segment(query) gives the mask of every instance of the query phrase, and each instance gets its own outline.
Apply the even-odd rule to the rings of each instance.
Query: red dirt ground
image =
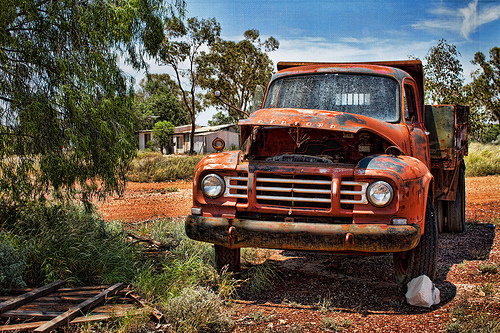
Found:
[[[237,299],[228,303],[237,325],[234,332],[328,332],[324,322],[330,318],[337,323],[339,332],[445,332],[447,323],[451,322],[450,311],[459,303],[467,299],[469,307],[475,305],[484,309],[488,317],[500,320],[500,273],[481,273],[478,267],[482,264],[500,264],[500,177],[474,177],[466,179],[467,206],[466,211],[468,223],[464,234],[440,234],[439,239],[440,253],[438,263],[438,273],[434,282],[441,292],[441,303],[430,308],[418,308],[407,305],[394,282],[391,256],[365,257],[344,256],[326,253],[312,253],[270,250],[261,250],[265,259],[275,267],[277,276],[273,280],[273,287],[261,293],[241,293]],[[129,183],[123,196],[111,198],[99,205],[99,210],[106,219],[120,219],[126,221],[141,221],[161,217],[181,217],[189,214],[192,198],[191,184],[187,182],[169,183]],[[169,192],[173,188],[178,188],[178,192]]]

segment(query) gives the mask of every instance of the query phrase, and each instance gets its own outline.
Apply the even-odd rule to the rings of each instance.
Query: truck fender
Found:
[[[403,155],[397,156],[387,155],[383,154],[370,156],[363,159],[357,164],[354,174],[355,178],[388,179],[396,186],[398,200],[401,204],[399,213],[409,217],[409,223],[419,223],[423,233],[424,227],[426,204],[430,189],[431,184],[433,177],[430,171],[423,162],[413,157]]]

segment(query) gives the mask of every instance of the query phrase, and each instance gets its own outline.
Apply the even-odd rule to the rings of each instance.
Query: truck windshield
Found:
[[[397,81],[387,77],[370,75],[350,74],[321,74],[301,75],[279,78],[272,83],[264,105],[265,108],[281,108],[314,109],[344,112],[367,116],[388,122],[395,122],[399,120],[399,90]]]

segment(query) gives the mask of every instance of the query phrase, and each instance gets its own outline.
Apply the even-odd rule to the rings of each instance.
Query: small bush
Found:
[[[142,269],[134,281],[134,287],[146,298],[154,302],[161,301],[165,301],[170,298],[178,296],[183,289],[199,285],[214,287],[217,286],[219,278],[214,267],[214,259],[213,250],[209,244],[200,242],[193,241],[186,236],[184,229],[184,221],[180,219],[163,219],[147,225],[141,232],[146,233],[153,239],[161,242],[171,248],[163,262],[157,267],[151,264]]]
[[[323,328],[324,327],[329,330],[336,332],[340,330],[342,328],[350,327],[352,325],[353,321],[350,319],[343,319],[337,320],[336,318],[330,317],[326,317],[322,319]]]
[[[224,309],[222,300],[213,292],[206,288],[200,287],[191,287],[183,290],[180,295],[167,301],[162,308],[166,318],[167,322],[171,325],[174,332],[229,332],[234,328],[234,324]]]
[[[26,266],[25,262],[21,255],[19,255],[11,245],[5,240],[0,239],[0,294],[7,294],[11,288],[18,288],[25,287],[25,283],[22,277],[23,272]]]
[[[181,260],[176,258],[170,261],[167,261],[159,271],[151,268],[142,270],[133,286],[143,295],[154,302],[161,301],[165,301],[171,298],[179,296],[185,288],[201,285],[207,286],[216,284],[216,272],[214,268],[205,264],[199,257],[192,256],[185,260]]]
[[[500,146],[496,145],[475,143],[471,143],[469,146],[469,154],[465,157],[466,171],[466,176],[477,176],[500,175]]]
[[[498,265],[496,264],[481,264],[479,267],[479,271],[483,274],[496,274],[498,271]]]
[[[276,271],[273,265],[266,261],[260,265],[252,266],[248,271],[248,281],[250,289],[253,293],[258,293],[264,290],[272,285],[273,280],[276,276]]]
[[[204,155],[188,156],[164,156],[158,153],[149,153],[141,152],[131,164],[127,173],[127,178],[129,181],[142,182],[146,182],[153,181],[157,182],[181,180],[191,180],[194,175],[194,171],[197,165]]]

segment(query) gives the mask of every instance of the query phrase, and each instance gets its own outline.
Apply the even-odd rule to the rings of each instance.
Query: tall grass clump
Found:
[[[25,207],[18,215],[15,222],[4,226],[18,251],[24,254],[27,266],[24,275],[24,280],[30,285],[37,286],[63,278],[73,285],[125,283],[131,281],[136,272],[136,264],[138,252],[134,245],[128,242],[120,224],[106,222],[93,213],[84,211],[81,207],[69,205],[48,205],[35,203]]]
[[[153,239],[161,242],[170,249],[162,258],[157,258],[146,265],[136,277],[133,284],[134,289],[163,313],[165,322],[169,324],[173,332],[228,332],[233,325],[223,305],[222,297],[233,294],[232,286],[236,285],[226,276],[220,276],[215,269],[213,249],[210,244],[194,241],[188,238],[184,231],[184,221],[180,219],[165,219],[155,221],[145,226],[141,231]]]
[[[127,173],[127,178],[129,181],[142,182],[149,182],[153,181],[157,182],[164,181],[187,180],[191,180],[194,175],[194,171],[198,163],[205,155],[185,156],[164,156],[160,153],[144,152],[140,152],[136,158],[132,162]]]
[[[186,236],[184,230],[184,222],[180,219],[164,219],[151,224],[148,228],[150,237],[168,246],[170,250],[160,263],[157,259],[154,263],[148,263],[135,278],[134,287],[146,298],[154,302],[160,301],[164,302],[171,298],[179,295],[183,289],[199,285],[215,287],[218,279],[214,265],[213,250],[209,244],[200,242],[193,241]]]
[[[468,156],[465,157],[466,171],[466,176],[479,176],[500,175],[500,145],[484,144],[474,142],[470,143]]]

